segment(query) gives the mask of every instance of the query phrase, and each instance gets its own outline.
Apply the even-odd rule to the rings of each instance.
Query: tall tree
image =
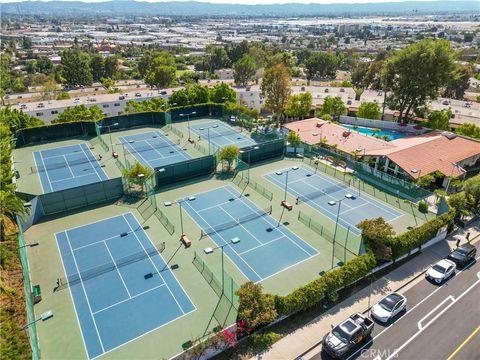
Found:
[[[434,129],[447,130],[449,130],[449,122],[451,118],[452,112],[449,108],[448,110],[434,111],[431,112],[428,116],[427,127]]]
[[[304,93],[296,94],[290,97],[285,109],[285,115],[296,118],[303,118],[309,115],[312,107],[312,95],[309,91]]]
[[[363,118],[372,119],[376,119],[374,120],[380,119],[380,108],[379,104],[375,101],[373,102],[363,102],[359,107],[357,114],[358,117]]]
[[[306,60],[305,67],[307,79],[309,81],[317,77],[326,78],[326,77],[330,78],[335,77],[336,71],[338,68],[338,60],[336,56],[332,54],[324,52],[315,52]]]
[[[62,73],[65,83],[67,87],[77,87],[91,84],[93,79],[92,76],[90,64],[90,56],[86,53],[79,50],[65,49],[61,54],[61,59]]]
[[[70,107],[65,110],[56,117],[51,123],[60,123],[80,121],[97,121],[102,119],[105,117],[101,109],[97,106],[87,107],[84,105],[77,105],[79,106]]]
[[[273,112],[275,116],[282,118],[284,110],[290,96],[291,92],[289,83],[290,79],[290,75],[288,69],[282,64],[278,64],[266,69],[261,86],[262,95],[265,99],[265,104],[266,108]]]
[[[90,66],[92,74],[92,80],[96,82],[100,80],[101,78],[105,77],[105,61],[103,56],[99,54],[94,54],[91,58],[90,62]]]
[[[216,70],[224,68],[230,66],[230,60],[228,57],[227,53],[223,47],[215,45],[207,45],[205,49],[205,58],[204,56],[205,67],[211,74]]]
[[[416,109],[425,105],[427,101],[437,98],[440,89],[446,85],[451,77],[452,72],[454,68],[454,61],[455,57],[449,42],[445,40],[436,40],[424,39],[394,54],[387,62],[387,71],[391,80],[389,87],[391,94],[388,98],[388,103],[391,108],[400,111],[399,120],[406,121],[412,112]]]
[[[172,55],[166,52],[161,52],[154,57],[152,61],[149,65],[145,77],[145,82],[151,86],[154,86],[158,88],[164,88],[170,86],[174,82],[176,75],[176,68],[175,61]]]
[[[118,60],[116,57],[110,56],[112,57],[108,57],[105,59],[104,68],[104,77],[109,77],[107,78],[115,79],[119,69]]]
[[[254,60],[251,56],[247,54],[242,57],[236,62],[235,62],[233,66],[234,74],[234,80],[237,85],[244,86],[248,85],[249,81],[253,80],[257,70],[257,66]]]
[[[321,115],[324,115],[337,116],[346,114],[347,110],[347,109],[341,98],[337,96],[335,97],[327,96],[324,100],[324,101],[321,108]]]
[[[474,74],[474,70],[472,65],[461,65],[457,64],[454,71],[445,88],[443,94],[444,97],[456,99],[463,100],[465,92],[469,87],[469,80]]]
[[[13,133],[16,131],[26,128],[45,125],[43,121],[36,117],[32,116],[26,114],[21,111],[7,107],[2,107],[0,110],[0,124],[7,126],[9,131]]]
[[[217,84],[212,88],[210,90],[210,100],[215,103],[219,103],[236,102],[236,92],[226,83],[221,82],[223,83]]]

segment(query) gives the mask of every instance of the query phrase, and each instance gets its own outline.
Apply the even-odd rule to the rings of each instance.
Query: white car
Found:
[[[402,294],[394,292],[390,294],[385,297],[379,302],[372,307],[371,312],[372,317],[381,322],[385,323],[406,309],[407,300]]]
[[[436,283],[439,284],[448,279],[451,275],[455,273],[456,266],[455,263],[447,259],[443,259],[438,262],[432,266],[428,270],[425,274],[426,278],[431,280]]]

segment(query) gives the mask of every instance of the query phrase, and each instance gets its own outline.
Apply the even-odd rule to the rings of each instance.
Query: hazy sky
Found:
[[[244,4],[265,4],[288,3],[307,3],[330,4],[355,3],[395,2],[406,1],[413,1],[411,0],[346,0],[282,0],[196,0],[198,1],[214,3],[221,3]],[[65,1],[74,1],[95,2],[112,1],[110,0],[62,0]],[[183,1],[181,0],[137,0],[140,1],[156,2],[169,1]],[[11,2],[17,2],[23,0],[0,0],[0,3]],[[424,1],[435,1],[433,0],[421,0]]]

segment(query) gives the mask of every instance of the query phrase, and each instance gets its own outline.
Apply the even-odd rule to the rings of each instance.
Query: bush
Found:
[[[345,263],[345,265],[337,269],[328,272],[323,276],[313,281],[308,284],[297,289],[288,295],[276,297],[276,307],[279,315],[286,315],[298,311],[307,309],[315,305],[331,293],[364,277],[376,266],[376,261],[373,253],[369,252],[353,259]]]
[[[418,210],[423,213],[427,213],[428,211],[428,204],[423,200],[421,200],[418,204]]]
[[[455,210],[449,212],[428,221],[418,227],[416,227],[394,238],[391,245],[393,258],[396,258],[407,253],[411,250],[425,243],[437,235],[438,231],[444,227],[452,223],[455,215]]]
[[[275,332],[269,331],[270,332],[263,333],[259,333],[251,335],[249,339],[250,346],[256,351],[258,352],[266,349],[276,342],[281,338],[281,336]]]
[[[64,92],[61,92],[57,95],[56,100],[66,100],[71,98],[68,92],[62,91]]]

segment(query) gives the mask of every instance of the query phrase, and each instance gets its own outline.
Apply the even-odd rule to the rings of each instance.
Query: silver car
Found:
[[[385,323],[406,309],[407,299],[402,294],[394,292],[390,294],[385,297],[379,302],[372,307],[371,312],[372,317],[381,322]]]

